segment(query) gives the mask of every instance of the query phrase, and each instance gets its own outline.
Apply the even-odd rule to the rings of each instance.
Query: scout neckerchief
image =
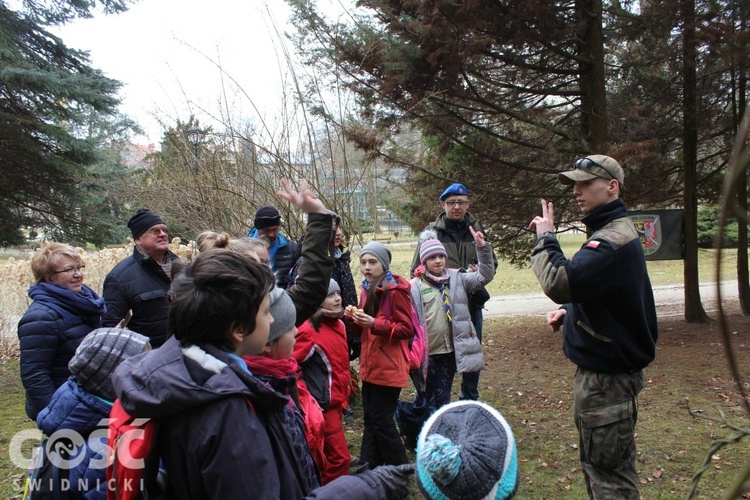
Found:
[[[446,273],[439,277],[433,275],[425,270],[425,272],[422,276],[422,280],[439,290],[441,295],[444,310],[449,324],[452,323],[451,307],[449,295],[449,279],[450,275]]]

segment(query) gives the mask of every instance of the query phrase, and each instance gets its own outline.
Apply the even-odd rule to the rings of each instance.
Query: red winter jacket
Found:
[[[370,383],[384,386],[405,388],[408,384],[409,365],[405,353],[408,349],[408,342],[414,335],[414,329],[411,319],[410,283],[402,277],[394,274],[395,283],[390,283],[385,298],[381,286],[377,290],[380,308],[372,328],[363,328],[351,322],[352,330],[361,335],[362,348],[360,362],[359,379]],[[366,295],[364,288],[361,293],[359,308],[364,306]]]
[[[309,320],[298,328],[293,355],[300,367],[316,350],[320,353],[328,368],[328,385],[331,389],[329,406],[339,405],[348,400],[350,389],[349,351],[344,323],[340,319],[324,318],[320,326],[320,331],[316,331]]]

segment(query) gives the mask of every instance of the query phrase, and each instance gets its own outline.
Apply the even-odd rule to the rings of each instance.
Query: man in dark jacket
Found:
[[[249,238],[265,238],[269,244],[268,249],[271,261],[271,268],[275,273],[278,287],[287,289],[287,280],[290,269],[294,266],[300,256],[299,247],[295,242],[289,239],[280,232],[281,215],[275,207],[268,205],[260,207],[256,212],[254,220],[254,226],[248,234]]]
[[[637,417],[637,397],[643,386],[643,370],[654,358],[658,334],[655,304],[640,238],[619,196],[625,180],[623,170],[615,159],[602,155],[592,155],[575,161],[573,170],[558,174],[561,184],[573,185],[573,193],[584,216],[582,221],[593,233],[571,260],[566,258],[555,235],[553,204],[542,200],[542,214],[531,221],[530,228],[536,231],[537,239],[531,258],[531,264],[545,294],[563,307],[547,314],[547,322],[555,332],[563,325],[563,351],[577,367],[574,383],[574,417],[579,433],[580,459],[590,498],[639,498],[634,433]]]
[[[115,266],[105,278],[103,286],[103,297],[106,303],[107,311],[103,321],[103,326],[113,327],[124,319],[129,310],[133,312],[128,327],[149,337],[153,347],[158,347],[164,343],[169,333],[167,323],[168,303],[167,294],[171,284],[172,266],[181,265],[178,257],[168,250],[169,240],[167,227],[159,216],[144,207],[133,214],[128,223],[135,245],[133,254]]]
[[[485,233],[484,229],[468,211],[471,205],[468,189],[463,184],[455,183],[448,187],[441,195],[439,199],[443,211],[434,222],[430,223],[425,229],[435,231],[438,240],[444,245],[448,258],[448,268],[476,271],[478,267],[476,249],[474,239],[469,228],[473,227],[475,231]],[[482,287],[469,296],[469,306],[472,322],[481,343],[482,337],[483,315],[482,309],[485,303],[490,298],[486,288]],[[479,400],[478,384],[480,372],[462,373],[461,394],[459,399]],[[417,246],[412,263],[412,277],[416,267],[420,265],[419,246]],[[494,268],[497,269],[497,260],[493,253]]]

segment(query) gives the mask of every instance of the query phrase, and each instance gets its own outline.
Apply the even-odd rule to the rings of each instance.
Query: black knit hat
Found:
[[[159,224],[164,224],[163,220],[157,215],[148,209],[146,208],[141,208],[132,215],[127,224],[127,226],[131,231],[133,239],[135,239],[139,237],[152,227]]]
[[[254,220],[254,227],[257,229],[262,229],[270,227],[279,226],[281,221],[281,215],[275,207],[268,205],[260,207],[256,212]]]

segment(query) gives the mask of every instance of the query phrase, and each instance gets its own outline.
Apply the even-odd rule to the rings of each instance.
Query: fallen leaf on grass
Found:
[[[656,478],[661,478],[662,474],[663,474],[663,470],[655,470],[652,472],[652,476]]]

